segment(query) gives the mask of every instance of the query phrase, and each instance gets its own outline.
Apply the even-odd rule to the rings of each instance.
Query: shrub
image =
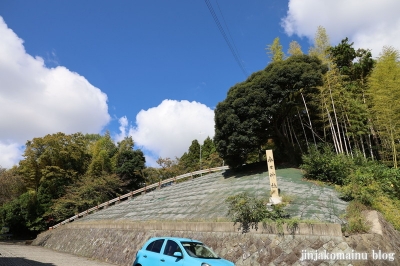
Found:
[[[317,180],[331,183],[335,184],[342,185],[355,166],[353,160],[347,156],[343,154],[338,154],[334,153],[331,147],[327,145],[318,148],[317,150],[315,147],[310,148],[309,153],[302,156],[303,163],[300,167],[304,170],[304,177],[308,179]]]
[[[303,163],[301,167],[304,171],[305,178],[320,181],[334,183],[344,199],[349,200],[353,200],[358,204],[365,205],[376,210],[381,212],[388,221],[398,230],[400,230],[400,169],[390,168],[384,164],[364,158],[360,152],[355,152],[352,158],[348,156],[334,153],[332,149],[328,146],[323,146],[318,149],[311,148],[308,154],[303,156]],[[349,211],[354,214],[347,217],[348,222],[347,229],[352,232],[361,232],[365,231],[365,225],[361,214],[358,214],[354,211]]]
[[[392,169],[384,165],[377,162],[370,162],[369,164],[358,168],[350,174],[344,183],[345,183],[342,187],[338,187],[338,191],[342,193],[343,197],[349,200],[355,199],[370,207],[375,200],[376,200],[379,195],[386,195],[393,199],[400,199],[400,170],[396,169]]]
[[[304,222],[299,218],[296,217],[292,218],[280,218],[273,220],[269,218],[263,219],[262,222],[264,228],[267,228],[267,226],[276,225],[276,228],[278,232],[278,234],[283,235],[284,233],[284,225],[286,225],[286,227],[289,233],[293,235],[298,228],[300,222]]]
[[[400,230],[400,170],[391,168],[378,162],[369,162],[369,164],[361,166],[356,170],[346,179],[345,184],[337,189],[345,199],[357,201],[374,209],[382,213],[386,220],[392,224],[397,230]],[[354,222],[352,220],[348,222]]]
[[[400,171],[399,169],[389,168],[385,166],[382,166],[384,169],[378,177],[383,191],[384,192],[393,199],[400,199]]]
[[[42,212],[40,207],[37,202],[37,197],[36,192],[31,191],[25,193],[21,195],[16,199],[1,206],[0,209],[0,226],[6,226],[10,228],[10,232],[15,235],[22,235],[26,234],[35,233],[45,229],[45,224],[41,216]]]
[[[240,224],[239,230],[241,229],[243,233],[249,232],[250,228],[254,228],[258,231],[258,223],[266,219],[277,220],[288,216],[283,210],[283,205],[273,205],[271,210],[267,210],[267,205],[268,199],[266,198],[257,199],[257,198],[249,196],[246,192],[228,197],[226,201],[228,204],[229,209],[228,214],[232,219],[235,225],[238,223]]]
[[[372,205],[373,209],[374,209],[382,213],[386,220],[393,225],[395,229],[400,231],[400,200],[396,199],[392,199],[384,195],[381,195],[375,199]]]

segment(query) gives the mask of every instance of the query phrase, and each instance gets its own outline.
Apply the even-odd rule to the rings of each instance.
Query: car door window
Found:
[[[164,239],[159,239],[157,240],[156,240],[150,243],[146,248],[147,251],[151,251],[156,253],[160,253],[162,246],[164,242]]]
[[[180,248],[176,242],[171,240],[168,240],[165,247],[164,252],[165,255],[172,256],[176,252],[182,252]]]
[[[185,249],[189,256],[197,258],[220,259],[210,248],[206,247],[203,243],[197,242],[181,242],[182,245],[184,249]]]

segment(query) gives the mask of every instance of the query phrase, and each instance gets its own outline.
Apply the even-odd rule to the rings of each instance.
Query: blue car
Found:
[[[202,243],[196,240],[184,238],[166,237],[156,237],[148,240],[142,248],[137,252],[135,261],[134,261],[133,266],[234,266],[234,263],[218,257],[213,251]]]

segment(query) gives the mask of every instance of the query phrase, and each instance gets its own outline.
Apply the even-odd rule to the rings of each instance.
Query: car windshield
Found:
[[[182,245],[185,249],[189,256],[197,258],[220,259],[219,258],[210,248],[206,246],[202,243],[198,242],[181,242]]]

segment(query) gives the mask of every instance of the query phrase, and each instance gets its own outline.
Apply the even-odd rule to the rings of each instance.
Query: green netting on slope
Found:
[[[87,216],[81,220],[104,220],[108,219],[117,220],[153,221],[158,220],[214,221],[219,220],[227,220],[227,206],[225,202],[226,198],[239,193],[246,192],[254,196],[270,196],[268,172],[261,172],[246,176],[234,175],[229,176],[222,173],[214,173],[176,184],[138,196]],[[287,195],[295,200],[287,208],[288,212],[293,216],[309,219],[331,222],[340,222],[339,216],[344,213],[347,203],[339,199],[332,187],[318,185],[302,180],[301,172],[297,169],[279,169],[277,173],[278,185],[281,191],[281,195]]]

